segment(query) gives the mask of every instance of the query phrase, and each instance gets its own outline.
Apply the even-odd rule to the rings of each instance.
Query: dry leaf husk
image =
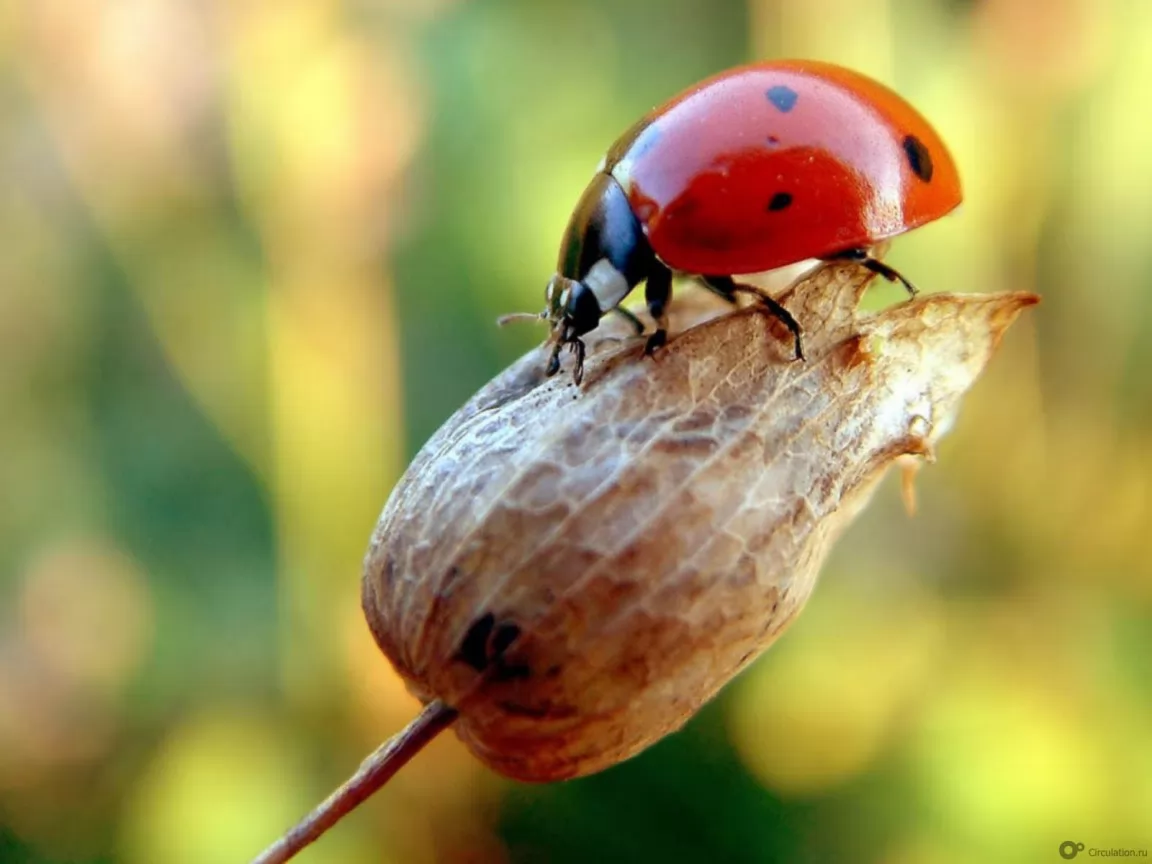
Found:
[[[420,699],[439,698],[460,711],[457,732],[479,758],[502,774],[539,782],[588,774],[625,759],[677,728],[776,638],[804,606],[832,542],[864,505],[887,467],[904,454],[928,456],[1007,328],[1035,295],[930,295],[868,315],[856,310],[871,274],[851,263],[822,268],[782,299],[805,328],[806,363],[792,361],[792,341],[778,323],[754,306],[733,312],[678,296],[676,327],[711,318],[681,333],[653,358],[642,357],[643,341],[607,320],[592,336],[584,383],[576,388],[567,367],[553,379],[543,377],[546,348],[535,349],[491,382],[441,428],[419,454],[384,508],[367,557],[363,585],[364,610],[379,645]]]

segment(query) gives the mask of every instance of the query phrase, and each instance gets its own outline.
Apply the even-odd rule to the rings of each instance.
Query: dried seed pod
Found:
[[[377,642],[420,699],[438,698],[458,710],[457,732],[479,758],[501,773],[525,780],[546,781],[588,774],[627,758],[676,728],[777,637],[807,600],[832,541],[862,507],[887,466],[903,454],[927,456],[1006,329],[1035,295],[927,296],[868,316],[856,309],[871,274],[853,264],[825,267],[798,285],[783,302],[806,327],[807,363],[791,362],[792,344],[778,324],[754,307],[718,316],[682,333],[651,359],[641,357],[643,339],[616,337],[608,326],[590,349],[583,386],[576,389],[566,375],[544,379],[542,349],[531,352],[489,384],[442,427],[419,454],[384,508],[367,557],[363,585],[364,610]]]

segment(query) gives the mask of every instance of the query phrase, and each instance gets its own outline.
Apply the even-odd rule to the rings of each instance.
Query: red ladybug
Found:
[[[732,276],[761,272],[811,258],[852,259],[915,293],[913,286],[894,270],[870,256],[870,246],[946,215],[962,198],[957,168],[939,135],[911,105],[883,85],[849,69],[816,61],[780,60],[738,67],[701,82],[644,116],[611,147],[573,212],[561,246],[557,271],[547,286],[543,318],[551,322],[553,348],[546,374],[558,372],[560,350],[568,344],[576,355],[575,380],[581,380],[585,346],[579,337],[595,328],[604,314],[617,310],[642,331],[640,321],[619,305],[635,286],[645,281],[647,306],[658,327],[646,344],[649,353],[665,342],[673,271],[699,276],[710,289],[732,301],[736,292],[752,292],[792,331],[797,358],[803,358],[800,326],[786,309],[757,287],[737,283]]]

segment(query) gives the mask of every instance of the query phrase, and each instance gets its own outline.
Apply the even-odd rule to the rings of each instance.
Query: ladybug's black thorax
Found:
[[[560,251],[558,271],[562,276],[582,281],[596,263],[604,259],[624,277],[629,288],[644,280],[655,258],[638,220],[632,210],[625,192],[611,175],[599,172],[587,187],[577,205],[569,222]]]

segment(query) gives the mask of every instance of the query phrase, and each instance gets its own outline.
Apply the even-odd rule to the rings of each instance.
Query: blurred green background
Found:
[[[1015,327],[919,486],[920,515],[908,518],[892,481],[835,551],[809,608],[783,640],[681,733],[614,771],[564,784],[532,788],[495,778],[446,735],[365,807],[301,857],[301,862],[874,862],[912,864],[1055,862],[1061,841],[1152,849],[1152,210],[1152,3],[1141,0],[175,0],[8,0],[0,4],[0,863],[244,862],[282,831],[418,710],[374,648],[359,611],[359,567],[374,520],[407,460],[455,407],[544,333],[492,326],[499,312],[538,309],[568,213],[605,147],[641,112],[705,75],[753,58],[802,55],[846,63],[894,85],[938,126],[961,166],[967,201],[955,215],[897,240],[889,258],[926,290],[1039,290],[1045,302]],[[899,290],[884,285],[869,302],[897,302]]]

